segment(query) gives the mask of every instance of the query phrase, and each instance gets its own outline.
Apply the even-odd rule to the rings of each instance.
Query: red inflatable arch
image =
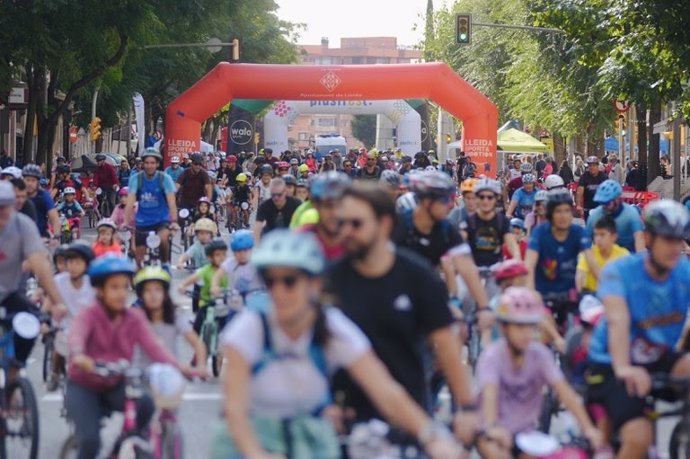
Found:
[[[219,109],[233,99],[300,100],[356,100],[431,99],[463,122],[464,151],[479,165],[486,164],[492,165],[488,174],[495,176],[498,111],[492,102],[460,77],[444,63],[384,65],[327,66],[236,64],[222,62],[194,85],[169,104],[166,115],[166,164],[171,154],[180,155],[192,151],[199,151],[201,123],[210,117]]]

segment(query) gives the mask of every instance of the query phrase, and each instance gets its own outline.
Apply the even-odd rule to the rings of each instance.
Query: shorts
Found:
[[[597,404],[602,405],[615,431],[619,430],[626,422],[642,417],[653,409],[653,399],[630,396],[627,391],[624,383],[615,377],[612,366],[607,364],[590,363],[586,374],[587,388],[586,399],[588,404]],[[667,352],[656,362],[642,366],[651,374],[656,373],[670,373],[676,362],[682,358],[684,354],[673,352]],[[666,390],[652,392],[653,398],[672,401],[677,398],[672,391]]]
[[[158,233],[160,230],[169,228],[169,222],[162,222],[157,224],[148,226],[137,226],[135,233],[135,244],[139,247],[146,247],[146,239],[151,231]]]

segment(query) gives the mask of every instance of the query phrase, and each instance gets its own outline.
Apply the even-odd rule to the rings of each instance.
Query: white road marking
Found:
[[[222,400],[223,396],[219,393],[185,393],[183,397],[183,401],[215,401]],[[62,402],[63,398],[62,393],[57,392],[53,393],[45,394],[41,399],[41,401],[50,403],[53,402]]]

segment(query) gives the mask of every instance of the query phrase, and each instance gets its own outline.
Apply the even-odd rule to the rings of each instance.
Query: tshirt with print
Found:
[[[34,222],[26,215],[12,211],[12,215],[3,228],[0,229],[0,304],[6,297],[20,288],[21,280],[25,277],[22,268],[22,263],[33,254],[45,252],[45,247]]]
[[[287,196],[284,206],[280,209],[277,208],[273,200],[270,198],[259,205],[256,216],[256,222],[266,222],[262,232],[263,236],[274,229],[283,228],[288,228],[294,213],[301,203],[301,201],[291,196]]]
[[[515,210],[514,216],[518,218],[524,219],[527,214],[533,210],[536,194],[537,193],[536,186],[531,192],[527,192],[524,187],[523,187],[514,192],[511,200],[517,203]]]
[[[175,192],[175,186],[170,176],[164,173],[157,171],[150,179],[145,172],[134,174],[130,177],[128,189],[130,194],[134,193],[137,197],[138,205],[136,216],[136,227],[150,227],[170,222],[170,212],[167,200],[167,194]],[[140,174],[143,174],[141,182],[141,190],[139,190]],[[164,186],[161,188],[161,181]]]
[[[631,363],[638,365],[650,364],[659,360],[665,353],[673,351],[681,336],[690,306],[690,262],[684,257],[680,258],[678,264],[664,281],[653,279],[648,273],[645,267],[645,260],[649,253],[645,252],[621,258],[609,264],[604,268],[600,277],[598,293],[599,298],[604,300],[608,297],[616,297],[625,300],[630,316],[630,341]],[[611,358],[608,347],[608,325],[605,317],[595,328],[591,341],[589,353],[590,360],[597,363],[611,364]]]
[[[396,245],[406,248],[420,255],[427,260],[434,266],[439,266],[441,257],[451,252],[453,254],[468,255],[472,253],[469,246],[463,239],[458,230],[447,220],[436,222],[430,234],[422,234],[413,224],[413,211],[409,210],[398,214],[391,238]]]
[[[467,240],[471,248],[474,261],[477,266],[487,267],[499,262],[502,260],[502,248],[505,235],[510,233],[510,228],[509,221],[505,215],[496,213],[493,218],[486,220],[482,219],[477,213],[473,213],[465,222],[464,229],[467,233]]]
[[[453,318],[448,307],[448,296],[444,285],[429,263],[408,250],[396,248],[394,264],[388,272],[377,278],[364,277],[355,270],[350,259],[346,258],[335,263],[327,272],[325,292],[333,296],[335,303],[364,333],[371,341],[373,349],[392,375],[422,408],[429,407],[429,395],[425,373],[424,358],[428,334],[453,324]],[[382,417],[369,399],[355,383],[345,376],[335,381],[336,391],[341,390],[346,394],[346,406],[354,408],[358,420]]]
[[[322,406],[329,395],[329,382],[310,356],[310,350],[313,334],[312,330],[295,339],[290,339],[277,325],[269,312],[268,321],[270,329],[272,345],[276,358],[270,360],[257,372],[251,375],[249,404],[252,416],[276,418],[288,418],[312,413]],[[333,307],[324,310],[326,326],[331,336],[323,348],[328,373],[332,373],[341,368],[346,368],[370,350],[370,343],[360,330],[341,312]],[[236,349],[251,367],[261,362],[264,356],[264,332],[261,318],[258,313],[250,310],[243,310],[234,318],[223,332],[220,339],[222,346]]]
[[[546,385],[550,386],[564,379],[564,375],[556,363],[553,353],[544,345],[536,341],[529,344],[524,353],[522,365],[516,367],[509,357],[511,353],[504,338],[489,345],[482,351],[477,364],[477,382],[480,393],[489,385],[497,386],[498,390],[498,411],[497,424],[514,434],[536,429],[541,412],[544,389]]]
[[[535,282],[536,290],[543,294],[563,293],[575,288],[575,280],[577,261],[579,253],[591,247],[591,241],[583,227],[571,223],[566,239],[562,241],[557,240],[552,233],[552,226],[550,222],[546,222],[535,227],[530,236],[528,249],[536,251],[539,255],[535,269]]]
[[[595,195],[599,185],[609,178],[604,171],[600,171],[595,177],[587,170],[582,175],[577,185],[584,188],[583,201],[583,205],[584,209],[592,209],[596,208],[598,204],[594,200],[594,195]]]

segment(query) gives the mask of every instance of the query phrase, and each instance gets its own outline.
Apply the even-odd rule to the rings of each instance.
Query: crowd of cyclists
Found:
[[[690,265],[685,255],[690,234],[689,208],[672,200],[653,201],[642,210],[624,202],[621,184],[599,173],[599,159],[590,156],[576,188],[568,188],[560,175],[538,173],[528,158],[512,160],[499,180],[482,176],[465,156],[439,164],[434,152],[419,152],[412,158],[399,151],[360,150],[346,152],[295,152],[230,155],[194,153],[185,158],[173,156],[165,169],[161,152],[147,148],[134,168],[110,166],[101,155],[94,178],[85,184],[61,164],[51,179],[35,164],[0,171],[0,303],[9,312],[46,313],[60,330],[47,390],[64,387],[66,413],[76,432],[79,459],[98,457],[101,420],[111,411],[124,411],[127,397],[123,375],[98,373],[101,365],[124,361],[142,369],[155,362],[169,364],[188,378],[209,378],[203,328],[209,317],[219,322],[222,359],[222,414],[208,438],[212,458],[467,457],[473,449],[483,458],[540,457],[525,439],[544,427],[543,410],[551,396],[575,417],[588,452],[624,458],[645,458],[654,443],[654,420],[646,415],[658,393],[651,383],[655,374],[690,378],[686,320],[690,299]],[[87,199],[111,200],[112,215],[98,215],[96,242],[88,243],[78,237]],[[13,334],[16,354],[8,370],[7,380],[18,377],[36,341]],[[136,400],[136,434],[145,438],[156,406],[146,393]],[[173,286],[172,248],[189,240],[175,267],[191,273]],[[193,296],[193,318],[174,302],[175,290]],[[29,274],[37,279],[43,292],[27,299],[24,285]],[[450,394],[452,416],[443,420],[438,414],[444,390]],[[161,241],[157,264],[147,256],[152,233]],[[178,341],[185,340],[195,352],[192,362],[181,360]],[[63,241],[64,221],[75,227],[73,240]],[[218,303],[232,303],[226,317],[213,314]],[[363,430],[367,441],[358,443],[355,432]]]

